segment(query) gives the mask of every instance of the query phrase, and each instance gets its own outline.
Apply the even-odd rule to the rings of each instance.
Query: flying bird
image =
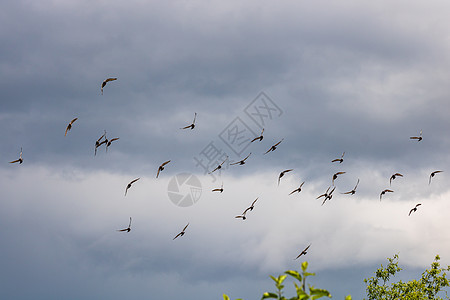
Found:
[[[158,169],[156,177],[157,179],[159,175],[161,171],[162,171],[166,168],[163,167],[171,161],[172,160],[167,160],[169,161],[166,161],[159,166]]]
[[[19,162],[19,164],[22,164],[23,163],[22,154],[22,146],[21,149],[19,156],[19,159],[12,161],[8,162],[11,163],[15,163]]]
[[[222,184],[220,188],[216,188],[211,191],[213,192],[218,192],[222,193],[223,191],[223,181]]]
[[[309,248],[310,248],[311,244],[307,246],[294,260],[295,260],[302,256],[302,255],[306,255]]]
[[[183,229],[181,232],[176,235],[173,239],[174,240],[179,237],[183,236],[185,233],[185,231],[189,225],[189,222]]]
[[[141,178],[139,178],[132,180],[127,186],[125,192],[125,197],[127,193],[127,191],[130,187],[131,189],[132,184],[139,180]]]
[[[123,229],[119,230],[116,231],[122,232],[126,232],[124,231],[129,232],[131,231],[131,223],[132,219],[130,216],[130,220],[128,228]]]
[[[419,136],[414,136],[410,137],[410,139],[417,140],[419,143],[422,139],[422,130],[420,130],[420,132]]]
[[[248,211],[252,211],[254,208],[255,203],[256,203],[259,198],[258,196],[252,203],[244,212],[245,213]]]
[[[237,162],[229,164],[232,165],[244,165],[245,163],[245,159],[246,161],[251,154],[251,151],[248,156],[243,159]]]
[[[98,147],[104,143],[106,142],[104,141],[101,142],[102,139],[106,137],[106,130],[105,130],[103,135],[95,142],[95,151],[94,155],[96,155],[97,149]]]
[[[117,78],[109,78],[105,79],[102,83],[101,88],[101,93],[103,96],[103,89],[106,85],[108,82],[117,80]]]
[[[343,152],[341,156],[341,158],[338,158],[331,161],[332,162],[337,162],[342,163],[343,162],[343,158],[345,154],[345,152]]]
[[[278,145],[284,140],[284,138],[277,143],[270,147],[269,150],[268,150],[263,154],[267,154],[268,153],[276,150]]]
[[[328,196],[328,192],[331,187],[332,186],[328,187],[328,188],[324,194],[319,195],[316,199],[318,199],[322,197],[327,197]]]
[[[251,143],[257,140],[262,141],[263,139],[263,137],[264,127],[261,132],[260,136],[256,137],[252,140],[251,140],[250,144]]]
[[[345,172],[338,172],[336,173],[332,176],[332,184],[334,187],[334,182],[337,178],[339,175],[347,173]]]
[[[228,155],[225,160],[216,167],[213,171],[209,172],[209,174],[210,174],[216,171],[216,170],[220,170],[222,167],[222,166],[226,161],[227,159],[228,161]]]
[[[407,215],[410,216],[412,212],[416,212],[418,207],[418,206],[422,205],[420,203],[418,204],[416,204],[416,206],[410,210],[409,214]]]
[[[391,186],[391,182],[397,178],[395,177],[403,177],[403,175],[399,173],[397,173],[393,174],[390,178],[390,184]]]
[[[235,218],[242,218],[242,220],[246,220],[246,216],[244,212],[242,215],[235,216]]]
[[[195,125],[196,117],[197,113],[195,112],[194,118],[192,124],[189,125],[181,128],[179,129],[186,129],[190,128],[191,130],[194,129]]]
[[[431,173],[429,179],[429,184],[431,184],[431,179],[438,173],[444,172],[442,171],[435,171]]]
[[[112,140],[105,140],[107,141],[106,144],[106,152],[108,149],[110,145],[111,147],[112,142],[118,140],[119,138],[117,137],[115,138],[110,139]]]
[[[280,173],[278,179],[278,185],[279,187],[280,180],[285,174],[286,173],[294,170],[292,169],[287,169],[289,170],[285,170]]]
[[[65,132],[65,137],[67,134],[67,132],[71,130],[73,123],[79,118],[74,118],[74,119],[70,121],[70,122],[67,126]]]
[[[356,186],[350,191],[343,193],[341,194],[349,194],[354,195],[356,192],[357,187],[359,183],[359,179],[358,178]]]
[[[334,187],[330,192],[326,194],[324,200],[321,205],[323,206],[327,200],[331,200],[333,196],[332,193],[335,191],[336,187]]]
[[[380,202],[382,197],[382,196],[386,194],[388,192],[393,192],[395,191],[388,189],[383,190],[380,194]]]
[[[294,194],[292,193],[298,192],[299,193],[301,191],[302,187],[303,186],[305,182],[303,181],[298,188],[292,191],[289,195]]]

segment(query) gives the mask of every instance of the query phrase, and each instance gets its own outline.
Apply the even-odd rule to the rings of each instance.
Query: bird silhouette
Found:
[[[343,162],[343,158],[345,154],[345,152],[343,152],[340,158],[335,159],[330,162],[337,162],[342,163]]]
[[[311,244],[307,246],[294,260],[295,260],[302,256],[302,255],[306,255],[309,248],[310,248]]]
[[[419,203],[420,204],[416,204],[416,206],[410,210],[408,216],[412,215],[410,214],[417,211],[418,206],[422,205]]]
[[[397,173],[393,174],[390,178],[390,184],[391,186],[392,181],[396,179],[396,177],[402,177],[404,176],[400,173]]]
[[[431,181],[434,176],[439,173],[444,172],[442,171],[435,171],[431,173],[429,179],[429,184],[431,184]]]
[[[248,211],[252,211],[254,208],[255,203],[256,203],[259,198],[258,196],[252,203],[244,212],[244,213]]]
[[[117,78],[108,78],[104,80],[101,85],[101,93],[103,96],[103,89],[106,85],[108,82],[117,80]]]
[[[289,195],[294,194],[292,193],[298,192],[299,193],[301,191],[302,187],[303,186],[305,182],[303,181],[298,188],[292,191]]]
[[[132,180],[127,186],[125,192],[125,197],[127,194],[127,192],[130,187],[131,189],[132,184],[139,180],[141,178],[139,178]]]
[[[327,200],[331,200],[333,196],[334,195],[332,195],[336,188],[335,186],[331,191],[324,196],[325,197],[321,205],[323,206]]]
[[[106,137],[106,130],[105,130],[103,135],[99,138],[98,139],[95,143],[95,150],[94,155],[96,155],[97,149],[98,147],[104,143],[105,143],[105,141],[101,142],[102,139]]]
[[[388,192],[393,192],[395,191],[388,189],[383,190],[380,194],[380,202],[382,197],[382,196],[386,194]]]
[[[278,179],[278,187],[280,183],[280,179],[288,172],[290,172],[294,170],[292,169],[287,169],[289,170],[285,170],[280,173]]]
[[[22,146],[21,148],[21,152],[20,150],[19,158],[16,160],[8,162],[11,163],[15,163],[19,162],[19,164],[22,164],[23,163],[22,152]]]
[[[216,171],[216,170],[220,170],[222,167],[222,166],[226,161],[227,159],[228,161],[228,155],[225,160],[221,163],[214,169],[210,172],[208,173],[210,174]]]
[[[356,192],[357,187],[359,183],[359,179],[358,178],[357,183],[354,188],[350,191],[342,193],[343,194],[349,194],[354,195]]]
[[[245,162],[252,153],[250,152],[248,156],[243,159],[237,162],[229,164],[232,165],[244,165],[245,163]]]
[[[193,121],[190,125],[180,128],[181,129],[186,129],[190,128],[191,130],[194,129],[195,125],[196,117],[197,113],[195,112]]]
[[[251,140],[250,144],[251,143],[257,140],[262,141],[263,139],[263,137],[264,127],[261,132],[260,136],[256,137],[252,140]]]
[[[216,188],[211,191],[213,192],[218,192],[222,193],[223,191],[223,181],[222,184],[220,188]]]
[[[74,119],[70,121],[66,128],[65,133],[65,137],[67,134],[67,132],[71,130],[73,123],[79,118],[74,118]]]
[[[417,140],[419,143],[422,139],[422,130],[420,130],[420,132],[419,136],[411,136],[410,139]]]
[[[185,231],[189,225],[189,222],[183,229],[181,232],[176,235],[173,239],[174,240],[179,237],[183,236],[185,233]]]
[[[130,216],[129,226],[127,228],[118,230],[116,231],[123,232],[130,232],[131,230],[131,225],[132,219]]]
[[[332,176],[332,184],[334,187],[334,182],[338,177],[339,175],[347,173],[345,172],[338,172],[336,173]]]
[[[114,138],[110,139],[112,140],[107,140],[106,145],[106,152],[108,149],[110,145],[111,147],[112,142],[113,142],[119,139],[118,137]]]
[[[166,168],[163,167],[168,164],[171,160],[170,160],[163,162],[158,168],[157,174],[156,177],[157,179],[159,175],[161,171],[162,171]]]
[[[270,147],[264,154],[267,154],[268,153],[276,150],[278,145],[284,140],[284,138],[277,143]]]

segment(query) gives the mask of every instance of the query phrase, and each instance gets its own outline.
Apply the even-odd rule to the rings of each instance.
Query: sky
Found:
[[[417,279],[439,253],[442,266],[450,265],[449,209],[450,137],[450,30],[448,24],[448,1],[316,1],[142,1],[4,0],[0,14],[0,153],[0,248],[0,299],[221,299],[224,292],[232,298],[257,299],[275,288],[269,275],[278,275],[289,269],[300,270],[301,261],[308,261],[310,271],[317,273],[307,283],[330,291],[335,300],[350,294],[357,300],[365,296],[364,281],[389,257],[399,254],[403,280]],[[332,186],[332,175],[344,171],[335,181],[333,198],[325,203],[316,198]],[[95,142],[106,131],[106,138],[120,137],[107,148],[102,145],[94,156]],[[257,198],[253,211],[246,212],[246,220],[236,218]],[[101,83],[110,76],[118,79],[107,83],[101,95]],[[157,167],[169,159],[168,163],[156,179]],[[298,254],[311,243],[308,253],[295,261]],[[195,129],[179,129],[192,123],[196,113]],[[244,165],[229,165],[250,155]],[[9,162],[18,159],[22,147],[23,164]],[[301,192],[288,195],[304,181]],[[131,216],[131,232],[117,232],[127,227]],[[345,153],[343,163],[330,162]],[[404,175],[390,182],[391,175],[398,172]],[[353,189],[359,180],[355,195],[342,194]],[[188,224],[185,235],[172,240]],[[250,143],[264,129],[262,140]],[[278,184],[280,171],[294,169],[283,176]],[[422,131],[423,141],[411,140]],[[64,137],[69,121],[77,119]],[[275,151],[263,154],[281,140]],[[138,177],[133,184],[124,195],[127,184]],[[223,185],[223,193],[211,191]],[[407,215],[420,202],[417,212]],[[431,172],[441,171],[429,181]],[[221,163],[223,168],[208,174]],[[393,191],[380,197],[384,189]],[[286,292],[293,291],[289,281]]]

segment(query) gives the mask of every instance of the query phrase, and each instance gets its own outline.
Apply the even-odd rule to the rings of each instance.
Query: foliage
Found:
[[[430,270],[425,270],[419,280],[414,280],[406,282],[401,281],[388,285],[391,278],[397,273],[401,271],[401,269],[398,265],[398,255],[394,255],[394,258],[388,258],[389,264],[385,267],[381,266],[375,273],[375,277],[371,277],[363,281],[366,283],[367,300],[396,299],[412,299],[416,300],[425,299],[450,299],[447,295],[447,291],[444,291],[443,288],[450,286],[449,280],[445,271],[450,271],[450,267],[445,268],[440,268],[439,262],[440,258],[439,255],[436,256]],[[442,294],[445,293],[445,298],[441,298],[438,294]]]
[[[296,271],[290,270],[286,271],[283,275],[279,275],[278,277],[270,276],[273,281],[275,282],[276,292],[265,292],[262,296],[261,300],[266,299],[291,300],[313,300],[318,299],[323,297],[327,297],[331,298],[331,294],[326,290],[322,289],[318,289],[313,286],[308,286],[308,291],[306,288],[306,278],[310,276],[314,276],[316,274],[307,272],[308,262],[303,262],[301,266],[302,272],[300,273]],[[294,279],[294,284],[296,291],[297,295],[289,298],[287,298],[283,295],[283,291],[284,287],[283,283],[288,276]],[[231,300],[228,296],[224,294],[223,297],[224,300]],[[347,296],[344,300],[351,300],[351,296]],[[235,299],[238,300],[243,300],[241,299]]]

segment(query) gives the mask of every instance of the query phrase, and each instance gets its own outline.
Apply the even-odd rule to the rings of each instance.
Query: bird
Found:
[[[269,150],[268,150],[263,154],[267,154],[268,153],[276,150],[278,145],[284,140],[284,138],[277,143],[270,147]]]
[[[232,165],[243,165],[245,164],[245,160],[249,158],[248,157],[253,153],[250,152],[248,156],[243,159],[237,162],[229,164]]]
[[[186,129],[190,128],[191,130],[194,129],[195,125],[196,117],[197,113],[195,112],[194,118],[192,124],[189,125],[181,128],[179,129]]]
[[[22,164],[23,163],[22,152],[22,146],[21,149],[19,156],[19,159],[12,161],[8,162],[11,163],[15,163],[19,162],[19,164]]]
[[[333,196],[332,194],[336,188],[335,186],[330,192],[326,194],[324,200],[321,205],[323,206],[327,200],[331,200]]]
[[[328,196],[328,192],[331,187],[332,186],[328,187],[325,193],[318,196],[316,199],[318,199],[322,197],[327,197]]]
[[[125,197],[127,193],[127,191],[130,187],[131,189],[132,184],[139,180],[141,178],[139,178],[132,180],[127,186],[125,192]]]
[[[388,189],[383,190],[380,194],[380,202],[382,197],[385,193],[386,195],[386,192],[393,192],[395,191]]]
[[[431,184],[431,179],[438,173],[444,172],[442,171],[435,171],[431,173],[429,179],[429,184]]]
[[[301,190],[301,189],[305,182],[303,181],[298,188],[292,191],[289,195],[294,194],[292,193],[298,192],[298,194]]]
[[[119,230],[116,231],[122,232],[126,232],[124,231],[129,232],[131,231],[131,225],[132,219],[130,216],[130,220],[128,228],[123,229]]]
[[[79,118],[74,118],[74,119],[70,121],[66,128],[65,133],[65,137],[67,134],[67,132],[71,130],[73,123]]]
[[[210,174],[216,171],[216,170],[220,170],[222,167],[222,166],[226,161],[227,159],[228,161],[228,155],[225,160],[221,163],[213,170],[210,172],[208,173]]]
[[[260,136],[256,137],[252,140],[251,140],[250,144],[251,143],[257,140],[262,141],[263,139],[263,137],[264,127],[261,132]]]
[[[338,175],[344,174],[347,172],[339,172],[335,173],[332,177],[332,184],[334,187],[334,181],[337,179]]]
[[[242,218],[242,220],[246,220],[246,216],[244,212],[242,215],[235,216],[235,218]]]
[[[417,204],[416,204],[414,208],[411,209],[408,215],[409,216],[410,216],[412,212],[416,212],[417,211],[417,207],[421,205],[421,203]]]
[[[220,188],[216,188],[211,191],[213,192],[218,192],[222,193],[223,191],[223,181],[222,184]]]
[[[420,130],[420,132],[419,136],[411,136],[410,139],[417,140],[419,143],[422,139],[422,130]]]
[[[259,198],[258,196],[252,203],[244,212],[245,213],[248,211],[252,211],[254,208],[255,203],[256,203]]]
[[[114,138],[110,139],[112,140],[107,140],[106,145],[106,151],[107,151],[109,147],[112,143],[112,142],[117,140],[120,138],[118,137]]]
[[[394,180],[395,180],[396,177],[403,177],[403,175],[399,173],[397,173],[393,174],[390,178],[390,184],[391,186],[391,182]]]
[[[108,82],[117,80],[117,78],[108,78],[104,80],[101,85],[101,93],[103,96],[103,89],[106,85]]]
[[[331,161],[332,162],[337,162],[342,163],[343,162],[343,158],[345,154],[345,152],[343,152],[341,156],[341,158],[338,158]]]
[[[102,139],[106,137],[106,130],[105,130],[103,135],[95,142],[95,150],[94,155],[96,155],[97,149],[98,147],[104,143],[106,142],[104,141],[101,142]]]
[[[356,193],[356,189],[359,183],[359,179],[358,178],[356,186],[350,191],[343,193],[341,194],[349,194],[354,195]]]
[[[309,248],[310,248],[311,244],[309,244],[298,256],[293,260],[295,260],[302,256],[302,255],[306,255]]]
[[[164,166],[170,162],[172,160],[170,160],[163,162],[158,168],[157,174],[156,177],[157,179],[158,177],[160,173],[160,172],[164,170]]]
[[[279,174],[278,181],[278,186],[280,182],[280,180],[285,174],[286,173],[294,170],[292,169],[288,169],[283,171]]]
[[[185,231],[189,225],[189,222],[183,229],[181,232],[176,235],[173,239],[174,240],[179,237],[184,235],[185,233]]]

